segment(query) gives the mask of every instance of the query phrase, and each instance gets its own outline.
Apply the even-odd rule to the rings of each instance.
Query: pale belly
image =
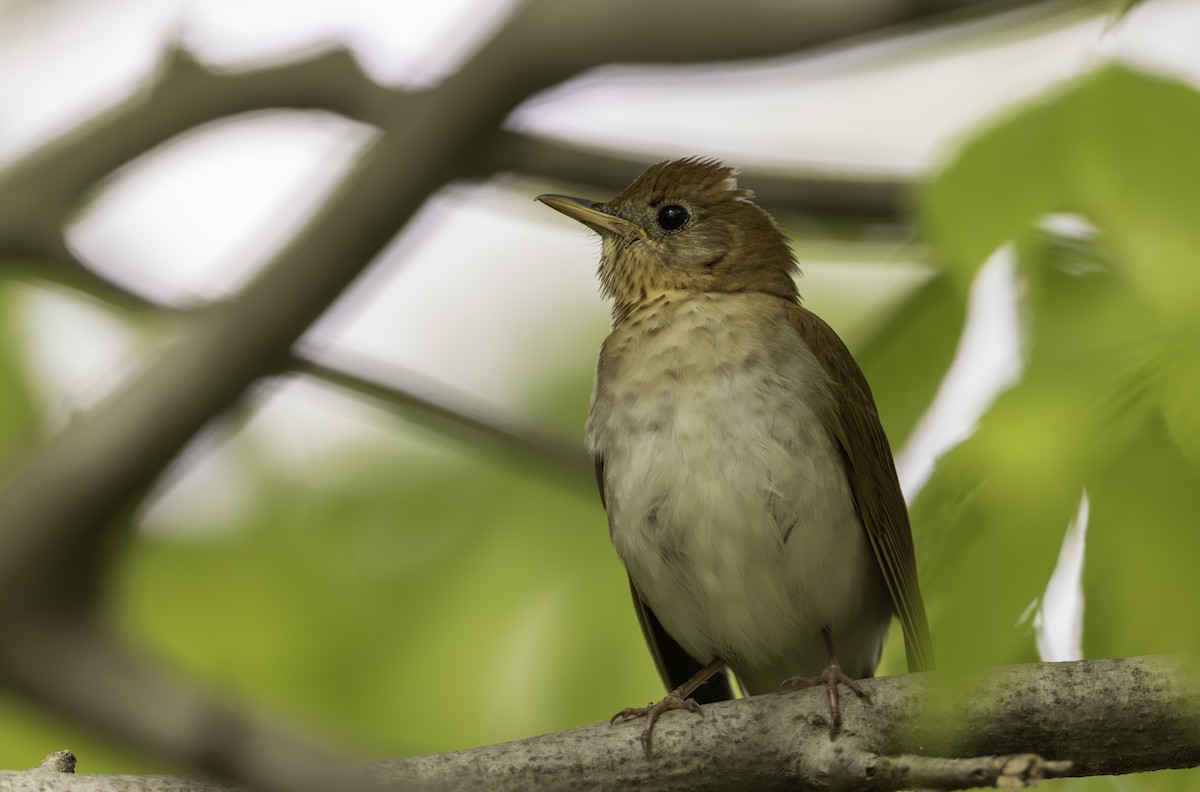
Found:
[[[672,637],[699,662],[724,657],[753,693],[774,690],[788,675],[816,675],[829,660],[820,630],[830,629],[844,670],[856,678],[872,674],[891,615],[888,597],[852,500],[839,453],[821,420],[821,407],[829,398],[824,372],[799,338],[768,341],[763,332],[788,333],[789,327],[739,320],[744,307],[733,298],[701,302],[695,297],[650,339],[627,345],[614,336],[605,353],[619,356],[605,377],[603,360],[589,424],[589,444],[605,458],[606,496],[612,540],[636,587]]]

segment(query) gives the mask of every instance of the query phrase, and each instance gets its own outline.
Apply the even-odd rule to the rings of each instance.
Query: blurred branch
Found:
[[[320,380],[374,401],[418,425],[431,428],[439,434],[462,440],[472,448],[492,446],[505,453],[514,452],[569,476],[572,480],[583,483],[592,490],[595,486],[593,462],[583,449],[547,436],[532,426],[517,426],[432,386],[426,389],[419,388],[411,377],[399,378],[394,382],[384,382],[381,376],[382,365],[372,367],[352,363],[344,351],[334,360],[320,362],[301,354],[295,355],[290,367],[297,372]]]
[[[1012,789],[1049,777],[1112,774],[1194,766],[1200,763],[1200,698],[1177,657],[1157,657],[1037,664],[993,668],[964,685],[947,686],[936,674],[904,675],[862,681],[874,703],[845,698],[844,731],[831,744],[827,728],[828,705],[823,690],[796,691],[705,705],[703,719],[687,713],[670,714],[656,726],[653,760],[645,761],[638,738],[641,723],[597,724],[515,742],[438,755],[401,758],[361,766],[378,782],[430,790],[479,788],[503,792],[530,790],[573,792],[630,788],[646,790],[806,789],[841,790],[959,789],[993,786]],[[0,784],[12,792],[101,790],[207,792],[220,788],[203,779],[156,776],[74,776],[42,770],[0,773]]]
[[[325,110],[380,127],[396,127],[428,105],[418,97],[445,93],[457,76],[432,91],[414,94],[387,89],[367,78],[349,51],[333,51],[311,59],[253,71],[221,71],[205,67],[182,50],[165,52],[157,75],[142,92],[0,172],[0,256],[58,258],[66,254],[61,230],[87,191],[112,172],[180,134],[227,117],[282,108]],[[656,3],[653,11],[623,3],[578,9],[574,4],[535,4],[492,41],[466,69],[481,81],[511,83],[507,111],[528,95],[596,65],[623,60],[648,62],[699,61],[760,57],[799,50],[936,15],[993,13],[1029,5],[1052,9],[1096,3],[1025,0],[836,0],[791,5],[771,0],[750,0],[750,6],[712,6],[699,15],[683,0]],[[564,147],[497,131],[493,145],[479,147],[485,156],[471,169],[465,156],[457,176],[479,171],[484,162],[505,169],[515,168],[548,178],[565,177],[619,190],[642,168],[634,162],[581,152],[573,155]],[[761,202],[769,208],[793,208],[868,216],[897,213],[900,185],[884,182],[776,176],[756,174]],[[625,25],[625,18],[638,18],[639,25]]]
[[[66,253],[61,231],[88,191],[112,172],[175,137],[210,122],[240,114],[281,108],[329,110],[369,124],[394,112],[405,96],[376,85],[362,73],[350,52],[334,51],[316,58],[258,71],[220,72],[206,68],[184,52],[173,49],[165,54],[158,74],[144,91],[0,172],[0,254],[8,256],[38,256],[55,260]]]
[[[397,372],[387,375],[388,364],[366,360],[352,360],[352,355],[344,350],[333,355],[295,350],[284,365],[284,370],[307,376],[369,400],[420,426],[429,427],[441,435],[454,438],[473,448],[491,446],[502,453],[514,453],[563,474],[591,489],[595,487],[593,464],[582,448],[546,435],[532,425],[519,425],[505,420],[484,407],[470,404],[464,397],[451,394],[435,384],[418,385],[415,376]],[[125,309],[183,314],[181,309],[156,304],[148,299],[102,277],[72,256],[53,262],[38,260],[17,262],[21,271],[33,277],[59,283]]]
[[[163,672],[118,640],[108,626],[89,619],[65,619],[24,613],[4,620],[4,651],[0,653],[0,674],[11,689],[57,711],[80,725],[100,729],[114,738],[145,745],[147,733],[153,734],[153,745],[159,755],[212,774],[232,778],[254,789],[324,792],[331,789],[374,790],[380,787],[369,778],[334,762],[334,758],[314,745],[292,738],[274,724],[248,716],[241,708],[221,702],[201,685],[189,685]],[[10,790],[0,772],[0,789]],[[38,773],[34,777],[53,778],[58,774]]]
[[[160,312],[164,314],[184,314],[185,310],[173,306],[161,305],[102,276],[67,251],[59,258],[30,257],[3,261],[5,275],[58,284],[124,310],[134,312]]]
[[[773,212],[788,211],[843,216],[862,220],[895,222],[903,218],[907,210],[906,196],[913,185],[902,180],[856,177],[850,174],[826,177],[780,173],[776,171],[744,168],[741,179],[743,184],[753,186],[757,202]],[[648,165],[644,159],[587,150],[548,140],[506,131],[497,134],[479,166],[480,177],[499,171],[517,171],[550,181],[591,185],[615,194],[629,184]]]

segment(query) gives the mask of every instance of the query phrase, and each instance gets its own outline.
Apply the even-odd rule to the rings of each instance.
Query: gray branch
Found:
[[[171,139],[210,122],[248,112],[282,108],[327,110],[370,123],[397,111],[407,97],[379,87],[362,74],[352,56],[343,50],[275,69],[226,73],[208,70],[184,52],[174,49],[165,54],[157,78],[134,97],[0,172],[0,256],[58,258],[66,250],[61,236],[65,223],[80,206],[88,192],[106,176]]]
[[[284,370],[320,381],[371,402],[421,427],[428,427],[443,437],[459,441],[466,447],[476,449],[491,448],[501,453],[518,455],[564,475],[571,483],[595,488],[593,464],[582,447],[546,434],[534,426],[520,424],[503,419],[482,405],[472,404],[466,396],[452,394],[444,387],[432,384],[420,385],[415,375],[395,370],[386,363],[356,358],[344,350],[332,355],[311,350],[294,351],[284,366]],[[170,314],[187,314],[184,310],[158,304],[100,276],[69,253],[58,261],[30,260],[22,262],[23,273],[62,284],[129,310]]]
[[[575,792],[628,788],[656,791],[819,789],[834,792],[857,790],[952,789],[998,786],[1009,789],[1054,776],[1110,774],[1195,766],[1200,762],[1200,698],[1180,660],[1172,657],[1139,658],[1012,666],[991,669],[964,685],[950,685],[936,675],[906,675],[864,681],[873,704],[846,696],[843,733],[831,743],[827,723],[828,709],[823,690],[794,691],[704,706],[703,717],[684,712],[670,713],[656,728],[653,760],[646,762],[638,738],[640,723],[596,724],[515,742],[437,755],[401,758],[360,766],[385,785],[432,790],[474,788],[505,792],[532,790]],[[225,787],[197,778],[152,776],[73,776],[36,771],[0,774],[0,787],[16,792],[31,790],[172,790],[204,792]]]
[[[293,371],[335,386],[376,403],[418,425],[432,428],[441,435],[463,440],[472,448],[479,450],[491,447],[502,453],[515,453],[565,475],[574,484],[584,483],[591,491],[595,488],[593,462],[581,446],[567,444],[530,426],[520,426],[501,419],[481,406],[468,403],[464,398],[451,396],[442,388],[417,386],[413,377],[386,378],[380,368],[353,361],[342,352],[336,361],[320,362],[297,353],[290,367]]]
[[[796,212],[838,216],[863,221],[899,222],[908,209],[907,198],[913,185],[897,178],[843,176],[829,177],[785,175],[766,170],[743,168],[741,182],[754,188],[756,201],[774,213]],[[646,160],[572,147],[565,144],[512,132],[501,132],[496,135],[480,164],[480,176],[505,170],[538,176],[549,181],[589,185],[605,190],[601,195],[615,194],[629,184],[647,165]]]

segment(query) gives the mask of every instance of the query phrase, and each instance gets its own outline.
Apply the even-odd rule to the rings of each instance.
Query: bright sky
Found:
[[[976,22],[732,68],[620,66],[596,71],[534,99],[510,118],[512,127],[595,146],[642,153],[648,158],[706,152],[742,165],[768,165],[799,171],[853,171],[907,175],[928,173],[966,131],[996,112],[1115,55],[1200,84],[1200,0],[1148,0],[1113,30],[1101,19],[1068,15],[1044,25],[1025,12],[1010,15],[1000,36]],[[453,185],[434,198],[345,300],[310,333],[308,342],[378,359],[485,400],[499,411],[520,412],[528,380],[587,367],[607,324],[593,278],[596,245],[584,233],[529,201],[543,185],[501,182],[481,186]],[[205,61],[224,66],[267,63],[337,45],[348,46],[375,80],[399,87],[428,86],[453,69],[520,4],[463,0],[424,3],[383,0],[0,0],[0,167],[132,92],[150,74],[167,40],[178,39]],[[367,127],[326,114],[293,112],[239,119],[200,131],[121,173],[69,230],[70,245],[97,270],[156,299],[172,302],[228,294],[254,272],[317,204],[372,133]],[[958,362],[910,445],[898,455],[908,493],[916,491],[936,457],[972,431],[976,419],[1020,367],[1011,266],[1000,251],[983,271]],[[127,375],[137,350],[133,338],[101,308],[55,293],[32,291],[23,308],[30,365],[45,402],[59,407],[55,421],[93,404]],[[298,384],[274,391],[248,433],[277,452],[281,464],[308,464],[332,445],[379,432],[351,400]],[[148,521],[165,524],[181,513],[212,521],[214,483],[237,502],[237,479],[210,456],[188,466]],[[862,282],[839,277],[844,265],[806,259],[805,293],[813,306],[855,299]],[[910,286],[921,271],[893,268],[876,301]],[[895,259],[897,250],[866,253],[859,266]],[[299,447],[290,428],[300,421],[313,428]],[[971,360],[1006,361],[986,371],[968,368]]]

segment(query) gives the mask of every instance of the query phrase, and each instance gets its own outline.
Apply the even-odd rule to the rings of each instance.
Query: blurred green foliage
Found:
[[[1032,659],[1032,639],[1006,628],[1041,593],[1066,525],[1084,488],[1092,498],[1084,588],[1088,617],[1085,644],[1088,656],[1128,655],[1151,651],[1197,651],[1200,632],[1170,628],[1169,618],[1182,604],[1200,602],[1197,580],[1179,560],[1197,557],[1198,415],[1196,349],[1200,348],[1200,227],[1193,216],[1200,197],[1200,159],[1195,156],[1195,130],[1200,128],[1200,94],[1182,84],[1111,66],[1068,86],[970,141],[925,194],[921,218],[947,276],[964,290],[981,262],[1006,240],[1017,245],[1028,363],[1023,377],[983,418],[976,434],[943,459],[914,509],[918,545],[928,556],[926,583],[936,614],[934,627],[942,660],[951,666]],[[1095,238],[1073,245],[1050,237],[1037,221],[1049,213],[1076,212],[1096,226]],[[977,584],[990,576],[997,585]]]
[[[1066,526],[1085,490],[1090,500],[1083,579],[1085,657],[1103,657],[1200,650],[1200,633],[1190,627],[1200,595],[1200,579],[1193,570],[1200,548],[1197,517],[1200,512],[1200,270],[1196,266],[1200,235],[1194,208],[1200,204],[1200,159],[1196,155],[1196,130],[1200,128],[1200,95],[1184,84],[1111,66],[1068,85],[969,141],[924,194],[920,215],[938,264],[958,290],[965,291],[981,262],[1002,243],[1015,244],[1021,282],[1026,368],[1020,383],[999,398],[971,438],[943,458],[912,511],[939,658],[951,671],[984,664],[1037,659],[1031,630],[1013,626],[1025,607],[1042,595]],[[1121,778],[1122,790],[1200,787],[1195,772]],[[1038,220],[1054,213],[1076,213],[1095,227],[1078,239],[1055,238]],[[1063,786],[1112,789],[1112,780],[1060,781]]]
[[[228,540],[217,542],[141,542],[122,577],[122,610],[132,631],[176,664],[245,698],[327,731],[353,750],[378,755],[436,751],[522,737],[605,717],[622,690],[652,690],[658,682],[621,637],[639,629],[624,616],[628,593],[593,495],[508,459],[452,454],[453,462],[421,460],[419,452],[378,449],[367,455],[328,460],[330,466],[311,475],[263,475],[258,503]]]
[[[1189,627],[1200,589],[1192,564],[1200,554],[1200,270],[1194,265],[1200,245],[1199,95],[1181,84],[1110,67],[1063,87],[969,140],[921,195],[918,216],[938,274],[907,292],[903,301],[858,334],[855,345],[897,448],[926,410],[954,354],[965,316],[967,290],[983,261],[1010,242],[1018,258],[1026,365],[1023,376],[982,418],[975,434],[943,458],[912,508],[916,543],[939,659],[947,670],[1037,659],[1033,632],[1018,620],[1042,594],[1084,490],[1091,501],[1084,575],[1086,657],[1198,650],[1200,632]],[[397,442],[413,429],[380,412],[378,441],[324,460],[318,469],[271,466],[249,448],[236,449],[252,479],[253,503],[234,523],[206,536],[142,534],[115,579],[113,616],[132,640],[205,688],[267,710],[367,757],[439,751],[512,739],[606,718],[617,709],[662,695],[629,604],[626,577],[608,543],[604,517],[593,488],[514,459],[443,447],[435,437]],[[0,699],[0,767],[31,765],[50,750],[73,747],[85,771],[157,769],[7,699]],[[15,329],[0,310],[0,451],[16,454],[36,415],[11,343]],[[583,370],[545,388],[538,411],[552,427],[581,426],[591,382]],[[1038,221],[1064,211],[1087,217],[1096,232],[1078,240],[1055,236]],[[1196,774],[1172,772],[1122,779],[1120,789],[1177,789],[1196,784]],[[886,648],[884,673],[903,669],[896,635]],[[1110,779],[1059,781],[1057,787],[1111,789]]]

